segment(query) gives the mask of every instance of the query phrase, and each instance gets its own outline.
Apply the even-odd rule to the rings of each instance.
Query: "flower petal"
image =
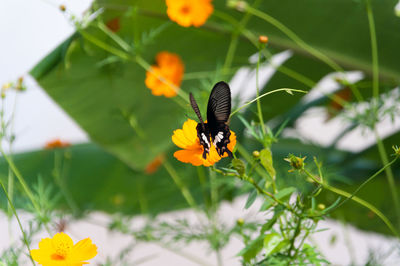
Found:
[[[178,129],[173,132],[174,133],[172,137],[172,141],[179,147],[184,149],[189,147],[193,145],[193,143],[188,140],[184,134],[183,130],[182,129]]]
[[[71,251],[69,258],[72,261],[76,263],[85,261],[91,259],[97,255],[97,246],[93,244],[90,238],[87,238],[80,241],[74,245]]]
[[[190,163],[195,166],[199,166],[203,164],[203,160],[201,156],[202,156],[201,151],[199,152],[194,151],[196,150],[179,150],[174,153],[174,157],[180,161],[186,163]]]

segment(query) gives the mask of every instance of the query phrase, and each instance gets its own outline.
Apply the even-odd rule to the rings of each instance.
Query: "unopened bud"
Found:
[[[244,222],[244,219],[240,218],[236,221],[236,222],[238,226],[243,226]]]
[[[320,210],[324,210],[326,208],[325,204],[320,203],[320,204],[317,205],[317,206]]]
[[[392,147],[394,151],[396,156],[400,156],[400,148],[396,145],[397,146],[392,146]]]
[[[237,10],[241,12],[244,12],[246,9],[248,4],[246,3],[248,2],[237,0],[229,0],[227,5],[231,8],[235,8]]]
[[[304,161],[307,158],[305,157],[301,158],[296,156],[290,153],[288,157],[284,159],[285,161],[289,162],[293,169],[292,169],[288,171],[300,170],[304,169],[305,164]]]
[[[62,12],[65,12],[66,10],[66,6],[64,5],[60,5],[59,8]]]
[[[252,154],[254,158],[259,158],[260,156],[260,152],[256,150],[255,151],[254,150]]]
[[[259,42],[263,44],[267,44],[269,39],[268,38],[268,37],[264,35],[260,35],[259,38]]]

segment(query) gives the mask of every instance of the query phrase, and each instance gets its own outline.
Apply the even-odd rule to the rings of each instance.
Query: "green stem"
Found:
[[[108,36],[124,50],[129,53],[131,50],[131,46],[122,39],[116,34],[109,29],[103,22],[99,21],[98,21],[97,25],[100,30],[101,30]]]
[[[207,192],[206,185],[207,185],[206,180],[206,176],[204,170],[204,169],[202,166],[198,166],[196,167],[199,180],[200,184],[202,188],[203,195],[205,207],[209,207],[210,204]]]
[[[400,228],[400,204],[395,182],[393,173],[391,168],[389,164],[389,166],[384,168],[386,173],[387,179],[391,193],[394,204],[396,216],[397,218],[398,227]],[[378,150],[380,156],[382,161],[383,165],[388,165],[389,163],[385,147],[375,127],[374,131],[377,142]]]
[[[104,50],[121,58],[121,59],[128,60],[132,60],[132,58],[128,53],[121,51],[121,50],[107,44],[94,36],[83,30],[79,30],[80,34],[87,40],[93,44]]]
[[[214,15],[231,24],[236,26],[240,31],[242,35],[246,38],[257,48],[259,47],[258,37],[250,31],[245,28],[240,28],[239,22],[234,18],[226,13],[215,10]],[[270,61],[271,66],[273,66],[277,71],[282,73],[298,81],[311,88],[313,88],[317,83],[294,70],[289,68],[282,65],[281,66],[277,66]],[[265,49],[261,51],[267,59],[271,59],[272,55]]]
[[[326,64],[336,71],[340,72],[344,72],[342,68],[338,64],[332,60],[327,56],[321,52],[309,45],[298,36],[291,30],[279,21],[271,16],[267,14],[248,5],[247,4],[245,10],[250,13],[260,18],[274,26],[286,35],[293,41],[302,48],[306,51]],[[358,101],[362,101],[363,97],[359,91],[353,84],[349,84],[352,90]]]
[[[378,51],[376,33],[374,18],[372,10],[371,1],[372,0],[366,0],[366,7],[369,25],[370,36],[371,42],[372,62],[373,68],[373,96],[376,98],[380,97],[379,96],[379,70],[378,55]]]
[[[262,111],[260,99],[259,79],[259,69],[261,56],[261,52],[259,50],[258,57],[256,71],[256,93],[258,115],[260,122],[261,127],[263,135],[264,138],[266,134],[266,133],[264,121],[262,113]],[[262,50],[261,48],[260,50]]]
[[[83,30],[80,30],[81,35],[87,40],[98,47],[108,52],[125,60],[134,62],[141,66],[145,70],[150,72],[158,78],[162,82],[170,87],[177,92],[178,96],[180,96],[187,104],[189,101],[188,94],[182,90],[177,86],[166,79],[164,77],[160,76],[152,70],[151,65],[144,60],[140,55],[132,56],[128,53],[109,45],[96,37]],[[187,108],[184,105],[183,108]]]
[[[236,24],[236,28],[234,30],[232,34],[230,43],[228,49],[225,61],[223,68],[223,73],[225,74],[227,70],[231,67],[233,61],[234,55],[236,51],[240,34],[242,28],[246,28],[245,27],[251,17],[251,14],[247,12],[244,16],[241,21]],[[255,1],[254,1],[253,5],[257,5],[261,1],[257,0]]]
[[[365,181],[353,192],[351,197],[349,198],[347,198],[335,207],[334,209],[336,209],[338,208],[349,200],[356,194],[368,183],[371,181],[381,173],[386,170],[386,168],[390,167],[391,165],[397,161],[398,157],[397,155],[391,162],[387,164],[370,177]]]
[[[183,196],[190,207],[196,210],[200,209],[198,207],[198,206],[195,201],[190,192],[176,171],[173,167],[168,161],[164,161],[163,164],[163,165],[177,186],[180,190]]]
[[[38,213],[42,213],[40,212],[40,208],[32,192],[28,186],[26,182],[21,174],[10,157],[4,152],[1,146],[0,147],[0,152],[7,162],[9,166],[17,178],[21,185],[24,191],[30,200],[33,205],[33,206]]]
[[[284,91],[288,93],[292,94],[292,92],[298,92],[307,94],[309,92],[302,90],[286,88],[279,88],[281,89],[276,89],[265,93],[259,96],[243,105],[232,112],[231,113],[231,117],[235,114],[242,109],[255,102],[259,99],[266,96],[280,91]]]
[[[28,240],[25,232],[22,226],[21,222],[14,206],[4,185],[0,179],[0,184],[7,198],[9,205],[11,208],[13,213],[16,218],[20,229],[23,235],[23,239],[25,244],[27,248],[29,253],[29,257],[33,265],[35,266],[35,263],[33,259],[30,254],[31,250],[30,249]]]
[[[395,236],[400,237],[400,236],[397,231],[387,217],[374,206],[371,204],[347,192],[324,183],[317,179],[309,172],[305,169],[303,169],[304,173],[306,173],[308,177],[309,177],[315,182],[321,185],[326,189],[334,193],[344,197],[349,198],[354,201],[365,207],[377,215],[387,226],[392,232]]]
[[[217,210],[218,198],[219,198],[218,193],[218,188],[216,184],[216,176],[215,172],[212,171],[212,169],[210,169],[209,174],[210,181],[211,199],[211,204],[213,212],[214,212]]]
[[[66,184],[65,183],[65,179],[63,175],[62,176],[63,168],[62,156],[61,152],[56,150],[54,154],[54,163],[53,176],[55,180],[55,182],[59,187],[70,208],[72,209],[73,214],[77,215],[79,212],[79,208],[72,196]]]

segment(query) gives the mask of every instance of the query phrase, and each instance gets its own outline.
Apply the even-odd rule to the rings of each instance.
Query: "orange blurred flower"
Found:
[[[184,150],[179,150],[174,153],[174,157],[180,161],[185,163],[189,163],[195,166],[203,165],[206,166],[210,166],[218,162],[221,158],[218,154],[217,150],[213,144],[211,144],[210,152],[204,160],[202,156],[203,152],[203,146],[201,146],[198,138],[197,133],[196,127],[198,123],[192,119],[188,119],[183,125],[183,128],[175,130],[171,140],[179,147]],[[236,137],[235,133],[231,131],[230,142],[227,146],[230,151],[232,151],[236,144]],[[228,155],[226,152],[222,157],[227,157]]]
[[[62,148],[70,146],[70,143],[61,141],[60,139],[54,139],[54,140],[47,142],[45,146],[45,149],[47,149]]]
[[[183,76],[184,70],[184,66],[182,61],[178,55],[164,51],[157,54],[156,59],[157,65],[151,66],[151,70],[146,72],[146,78],[145,83],[147,87],[151,90],[153,95],[159,96],[163,95],[166,97],[173,97],[177,95],[176,87],[180,86]],[[174,89],[168,82],[176,86]]]
[[[31,250],[30,254],[34,260],[43,266],[64,266],[68,265],[81,266],[84,264],[88,264],[89,263],[84,261],[91,259],[97,255],[97,247],[92,242],[89,237],[78,242],[74,245],[72,240],[66,233],[61,232],[56,234],[55,234],[53,238],[45,238],[40,241],[39,245],[39,249]]]
[[[120,29],[120,21],[119,17],[116,17],[106,22],[106,24],[107,28],[111,30],[111,31],[115,33],[119,31]]]
[[[163,154],[159,154],[161,155],[156,156],[153,161],[152,161],[146,166],[145,171],[146,174],[151,174],[157,171],[160,166],[161,166],[165,159],[165,155]]]
[[[181,26],[186,27],[192,26],[199,27],[203,25],[206,21],[213,11],[213,6],[211,3],[212,0],[166,0],[167,10],[167,14],[169,18],[173,21],[177,23]]]

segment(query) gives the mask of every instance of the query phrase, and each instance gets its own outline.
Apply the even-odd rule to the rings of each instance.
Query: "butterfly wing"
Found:
[[[231,94],[230,89],[228,84],[222,81],[215,84],[211,92],[208,103],[207,110],[207,122],[210,126],[215,128],[219,125],[225,124],[228,120],[230,115],[231,109]]]
[[[232,154],[227,147],[227,144],[231,141],[229,140],[230,134],[230,130],[227,124],[230,115],[231,109],[231,94],[230,89],[228,84],[222,81],[214,85],[209,98],[207,109],[207,122],[209,131],[211,135],[212,140],[216,148],[219,155],[222,156],[226,151],[230,157]]]

